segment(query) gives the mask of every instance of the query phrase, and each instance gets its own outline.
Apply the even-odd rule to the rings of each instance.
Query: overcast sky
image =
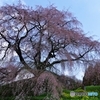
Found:
[[[99,40],[100,42],[100,32],[99,34],[100,30],[100,0],[21,0],[23,4],[30,6],[34,7],[33,8],[37,5],[40,5],[44,7],[49,6],[51,4],[52,4],[58,8],[60,10],[65,10],[69,9],[70,13],[71,11],[75,17],[81,22],[83,26],[82,28],[87,35],[88,36],[93,36],[93,38]],[[6,3],[10,4],[15,3],[19,2],[17,1],[19,0],[0,0],[0,6],[4,5]],[[83,77],[83,74],[80,74],[78,76],[80,75],[80,79],[82,75]],[[82,73],[81,71],[80,73]]]

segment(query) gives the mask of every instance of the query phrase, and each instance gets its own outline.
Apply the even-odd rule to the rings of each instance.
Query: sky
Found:
[[[69,10],[82,24],[82,29],[83,29],[85,34],[87,34],[87,36],[92,36],[93,38],[94,39],[100,41],[100,0],[21,0],[22,3],[26,5],[31,6],[34,8],[36,5],[40,5],[44,7],[46,7],[52,4],[60,10]],[[8,4],[16,3],[19,1],[17,0],[0,0],[0,6],[1,6],[7,3]],[[83,73],[84,72],[80,71],[77,76],[78,76],[79,79],[82,78],[83,74]],[[68,73],[67,71],[66,73]]]

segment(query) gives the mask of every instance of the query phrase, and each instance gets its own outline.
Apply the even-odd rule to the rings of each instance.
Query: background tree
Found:
[[[75,76],[72,77],[70,76],[61,75],[57,78],[62,82],[63,86],[65,86],[66,89],[70,90],[74,90],[80,87],[82,87],[82,81],[75,78]]]
[[[83,80],[83,85],[87,86],[90,85],[100,85],[100,63],[98,62],[94,65],[92,65],[87,68],[84,75]]]
[[[31,8],[23,5],[21,4],[17,4],[19,5],[8,5],[0,7],[0,57],[1,61],[8,60],[9,60],[16,57],[15,56],[19,59],[15,59],[15,62],[18,61],[22,64],[19,71],[23,69],[26,69],[34,73],[37,78],[44,76],[45,76],[44,79],[45,81],[48,76],[46,70],[56,71],[60,67],[64,69],[64,68],[78,64],[86,64],[90,62],[98,52],[98,55],[100,50],[99,51],[100,44],[98,41],[94,41],[92,38],[88,37],[85,36],[84,33],[81,28],[81,23],[68,11],[60,11],[55,7],[51,5],[51,6],[44,8],[40,6],[37,6],[36,9]],[[51,83],[56,84],[57,80],[55,76],[55,83],[53,82]],[[42,73],[37,73],[41,71],[41,70],[46,72]],[[36,80],[37,85],[40,81]],[[42,84],[46,81],[42,82],[40,83]],[[37,89],[36,93],[38,93],[37,91],[40,89]],[[50,74],[52,78],[52,74]],[[34,87],[38,87],[39,86],[36,86]],[[56,86],[54,85],[53,85],[51,86]]]

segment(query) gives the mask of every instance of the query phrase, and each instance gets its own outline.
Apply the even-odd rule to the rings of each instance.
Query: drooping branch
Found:
[[[81,58],[83,59],[85,55],[89,53],[87,52],[89,52],[94,48],[92,47],[87,50],[87,51],[82,54],[77,55],[77,57],[70,59],[71,62],[79,60],[81,61]],[[59,64],[63,62],[69,62],[69,61],[68,57],[67,59],[63,59],[55,61],[54,61],[47,66],[52,66],[56,64]],[[82,62],[83,61],[85,60],[82,60]]]

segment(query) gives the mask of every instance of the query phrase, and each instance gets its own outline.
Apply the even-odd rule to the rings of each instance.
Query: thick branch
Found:
[[[74,58],[70,59],[70,61],[75,61],[80,60],[82,58],[89,52],[94,48],[92,47],[90,48],[85,52],[82,54],[78,54],[80,55],[76,58]],[[60,64],[61,62],[65,62],[69,61],[68,59],[60,59],[62,60],[54,61],[50,64],[47,66],[51,66],[55,64]]]
[[[7,39],[2,33],[6,32],[5,31],[4,29],[1,33],[0,31],[0,34],[5,41],[10,45],[11,45],[10,41],[8,40]]]

